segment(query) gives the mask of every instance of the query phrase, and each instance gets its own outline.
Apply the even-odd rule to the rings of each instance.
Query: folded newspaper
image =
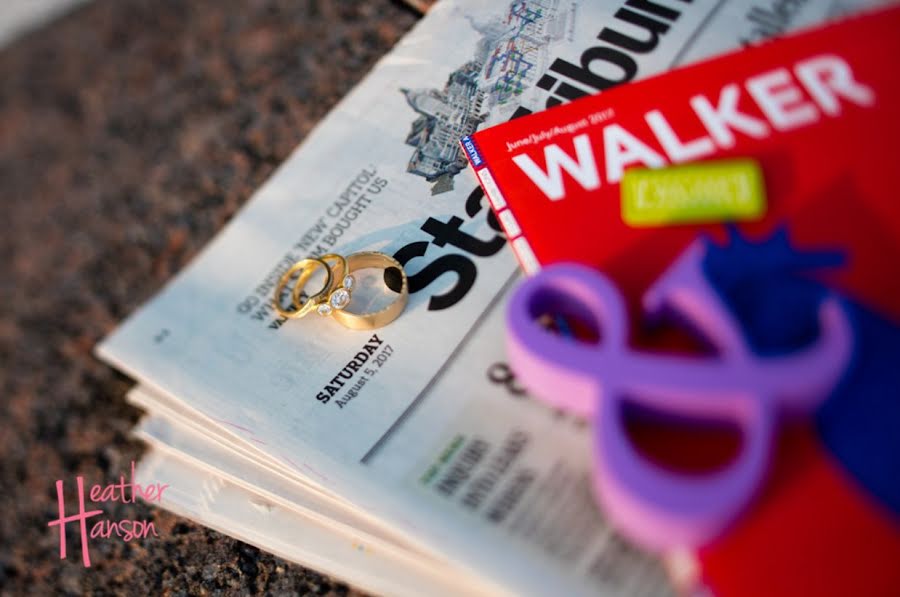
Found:
[[[170,486],[161,506],[286,558],[340,577],[365,590],[393,594],[669,594],[686,573],[678,556],[662,561],[638,551],[610,529],[590,494],[590,438],[585,422],[556,412],[527,397],[504,362],[503,315],[508,290],[518,281],[517,265],[457,142],[479,129],[875,3],[856,0],[623,0],[600,2],[442,0],[319,125],[212,242],[190,265],[98,347],[99,356],[139,381],[127,399],[148,412],[134,432],[152,447],[138,468],[138,481],[163,480]],[[351,331],[317,316],[285,321],[270,305],[276,283],[293,262],[307,255],[379,250],[400,260],[409,275],[410,301],[401,318],[374,331]],[[372,359],[369,372],[348,366],[361,353]]]

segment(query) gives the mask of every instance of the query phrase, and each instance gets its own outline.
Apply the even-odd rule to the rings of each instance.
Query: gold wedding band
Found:
[[[353,279],[352,272],[359,269],[374,268],[385,270],[396,268],[401,273],[401,285],[398,297],[383,309],[369,313],[356,313],[349,311],[345,308],[333,309],[330,313],[332,317],[345,327],[356,330],[367,330],[383,327],[397,318],[403,311],[408,301],[408,282],[406,274],[402,266],[396,259],[383,253],[371,251],[363,251],[349,255],[346,259],[347,264],[346,277]],[[333,294],[341,291],[337,289]],[[349,303],[349,291],[347,297]]]
[[[318,258],[328,263],[335,260],[340,268],[339,272],[335,276],[335,284],[342,279],[342,277],[348,274],[348,264],[346,258],[341,255],[334,253],[329,253]],[[334,267],[329,265],[332,269],[334,275]]]
[[[332,289],[333,279],[332,268],[321,258],[307,258],[296,262],[282,275],[276,288],[273,303],[275,310],[283,317],[292,319],[303,317],[327,299]],[[305,303],[300,303],[300,293],[315,270],[319,266],[325,269],[326,277],[325,283],[322,289],[309,297]],[[292,278],[299,272],[292,293],[294,311],[286,311],[281,304],[281,297],[285,288]]]

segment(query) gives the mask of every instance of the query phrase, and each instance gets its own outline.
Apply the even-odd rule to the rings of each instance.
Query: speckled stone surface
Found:
[[[132,382],[96,360],[91,349],[116,323],[156,292],[168,278],[198,252],[311,129],[418,18],[414,12],[390,0],[96,0],[0,51],[0,454],[0,588],[3,594],[344,594],[350,590],[341,583],[147,505],[104,505],[111,518],[153,519],[160,537],[126,543],[112,538],[91,541],[92,568],[82,567],[75,526],[70,524],[69,559],[59,560],[57,532],[46,525],[57,513],[55,480],[65,479],[71,495],[75,476],[84,475],[87,484],[113,482],[143,450],[128,434],[140,414],[122,400]]]

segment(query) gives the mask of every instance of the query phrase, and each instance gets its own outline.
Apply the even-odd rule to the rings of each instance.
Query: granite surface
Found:
[[[56,480],[63,479],[73,499],[75,476],[82,475],[88,484],[114,482],[143,451],[128,433],[140,414],[122,400],[132,382],[93,357],[92,346],[196,254],[334,104],[417,19],[416,12],[390,0],[95,0],[0,51],[0,437],[0,590],[4,594],[346,594],[350,589],[341,583],[160,510],[139,504],[103,505],[110,518],[152,519],[160,537],[140,540],[95,539],[91,543],[92,568],[82,567],[76,525],[69,525],[68,560],[59,560],[59,534],[46,524],[57,515]],[[68,499],[67,513],[77,511],[77,501]]]

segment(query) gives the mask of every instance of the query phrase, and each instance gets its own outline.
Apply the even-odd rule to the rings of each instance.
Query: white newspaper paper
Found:
[[[394,532],[400,545],[425,552],[493,586],[524,594],[661,593],[668,589],[658,562],[630,548],[611,531],[590,496],[589,431],[583,423],[555,413],[521,393],[504,362],[503,301],[516,279],[515,263],[457,146],[458,138],[480,128],[617,83],[658,73],[674,66],[820,20],[863,2],[712,0],[621,0],[614,2],[513,1],[505,4],[447,0],[438,4],[321,123],[196,260],[100,346],[100,355],[173,403],[185,404],[264,453],[263,460],[287,470],[314,492],[351,505]],[[384,251],[404,263],[410,278],[411,301],[400,319],[374,332],[353,332],[319,316],[283,322],[269,305],[276,280],[292,262],[307,255],[335,251],[345,254],[364,249]]]
[[[159,399],[144,392],[132,392],[129,399],[132,403],[152,405],[152,414],[143,418],[133,431],[134,435],[160,450],[170,453],[177,453],[178,457],[276,501],[281,501],[288,507],[309,516],[352,530],[358,535],[368,534],[425,558],[429,557],[398,536],[393,529],[352,504],[335,496],[329,495],[290,474],[290,470],[262,458],[245,444],[228,440],[211,428],[199,426],[194,422],[161,405]],[[215,502],[211,500],[206,503],[214,510]]]
[[[325,522],[270,501],[264,496],[243,486],[166,452],[154,450],[143,460],[138,479],[142,482],[164,478],[181,487],[202,487],[203,492],[167,489],[164,505],[167,509],[292,561],[299,562],[373,592],[398,596],[441,595],[458,595],[460,584],[458,572],[413,555],[400,553],[375,539],[334,527]],[[468,582],[467,593],[475,595],[497,592]],[[210,502],[216,503],[214,508],[209,507]]]

